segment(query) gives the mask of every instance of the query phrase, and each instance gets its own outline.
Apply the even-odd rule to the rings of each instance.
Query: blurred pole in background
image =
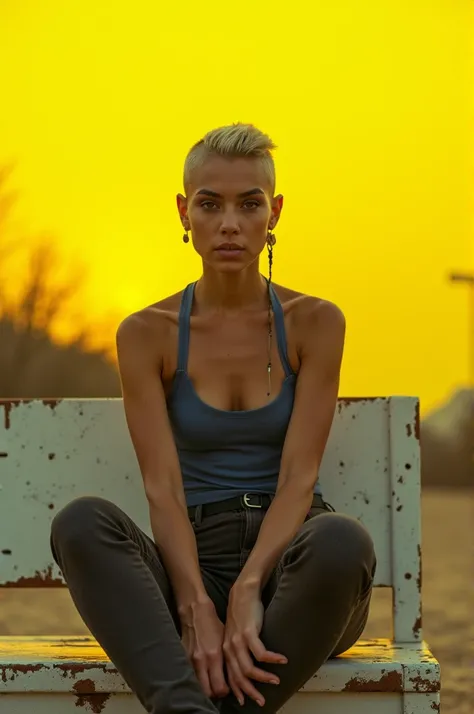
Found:
[[[454,283],[460,283],[468,286],[469,290],[469,323],[468,327],[469,333],[469,370],[468,375],[470,388],[474,390],[474,273],[456,273],[452,272],[450,276],[450,281]]]
[[[468,286],[469,310],[468,326],[469,364],[468,375],[471,400],[471,407],[470,412],[471,416],[470,421],[471,455],[472,464],[474,465],[474,273],[461,273],[453,272],[450,276],[450,281],[454,283],[459,283]]]

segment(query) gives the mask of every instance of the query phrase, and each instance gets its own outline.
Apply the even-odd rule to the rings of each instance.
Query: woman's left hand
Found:
[[[230,593],[226,621],[223,648],[227,669],[228,682],[233,692],[240,704],[244,705],[244,693],[252,698],[262,707],[265,702],[263,695],[254,686],[250,680],[265,683],[279,684],[279,678],[273,673],[267,672],[255,666],[251,655],[259,662],[264,662],[276,664],[284,664],[288,661],[285,656],[267,650],[259,636],[263,625],[264,609],[259,592],[253,588],[241,587],[236,583]]]

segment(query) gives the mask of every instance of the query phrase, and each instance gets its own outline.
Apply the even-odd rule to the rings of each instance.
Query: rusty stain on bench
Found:
[[[72,688],[77,697],[76,706],[83,706],[87,703],[94,714],[100,714],[104,709],[111,695],[110,693],[96,693],[95,684],[91,679],[84,679],[76,682]]]
[[[358,692],[403,692],[403,678],[401,672],[395,671],[386,672],[383,674],[384,670],[381,670],[381,676],[377,679],[372,678],[369,680],[358,678],[351,678],[346,684],[343,691]]]
[[[0,400],[0,405],[2,405],[4,409],[4,428],[9,429],[11,425],[11,416],[12,408],[17,407],[22,404],[28,404],[38,400],[19,398],[13,398],[9,399],[4,399]],[[58,398],[46,398],[41,400],[42,404],[48,407],[52,410],[63,400]]]
[[[49,565],[44,571],[36,571],[32,577],[21,576],[16,580],[0,583],[0,588],[35,588],[56,587],[60,587],[64,588],[64,581],[60,578],[53,578],[52,573],[53,569],[53,565]]]

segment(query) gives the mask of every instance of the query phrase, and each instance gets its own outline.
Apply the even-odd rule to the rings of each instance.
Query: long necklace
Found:
[[[268,283],[269,298],[268,313],[268,362],[267,366],[268,382],[268,389],[267,396],[271,395],[272,388],[271,381],[271,375],[272,361],[271,357],[272,353],[272,338],[273,334],[272,327],[273,317],[273,313],[270,294],[270,283]]]
[[[269,279],[267,280],[268,302],[268,361],[267,365],[268,387],[267,397],[270,397],[272,390],[271,378],[272,360],[272,348],[273,326],[273,309],[271,297],[272,264],[273,260],[273,246],[275,239],[273,234],[269,233],[267,244],[269,264]]]

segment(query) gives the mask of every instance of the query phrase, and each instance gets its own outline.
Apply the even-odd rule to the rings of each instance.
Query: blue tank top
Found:
[[[248,410],[222,410],[205,403],[198,395],[187,373],[191,313],[195,283],[191,283],[184,289],[179,316],[178,364],[171,391],[167,401],[168,412],[178,453],[187,504],[191,506],[219,501],[249,492],[275,494],[279,473],[282,450],[293,407],[297,375],[292,370],[288,361],[283,311],[279,298],[270,284],[270,294],[274,315],[278,349],[285,376],[281,391],[275,399],[260,408]],[[316,484],[315,493],[321,493],[320,486]]]

